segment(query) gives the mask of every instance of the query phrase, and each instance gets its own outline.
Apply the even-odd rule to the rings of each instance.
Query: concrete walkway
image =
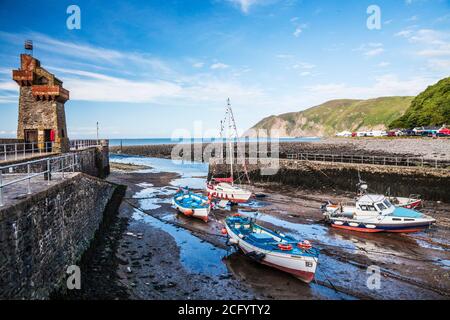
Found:
[[[62,173],[58,172],[59,173],[52,173],[52,180],[48,181],[44,179],[44,175],[41,175],[31,178],[29,182],[28,179],[11,184],[3,187],[3,206],[1,206],[1,199],[0,202],[0,209],[17,203],[23,199],[29,196],[28,191],[28,186],[31,191],[31,195],[45,190],[50,187],[58,184],[65,179],[71,178],[79,174],[78,172],[68,172],[64,173],[64,179]],[[23,178],[27,176],[26,174],[3,174],[2,177],[3,181],[3,185],[9,182]]]
[[[2,163],[6,163],[17,160],[31,160],[34,158],[36,158],[44,156],[49,156],[57,153],[52,152],[28,152],[24,153],[23,151],[21,152],[16,153],[18,154],[11,153],[13,154],[6,154],[6,155],[2,152],[0,152],[0,166],[2,166]]]

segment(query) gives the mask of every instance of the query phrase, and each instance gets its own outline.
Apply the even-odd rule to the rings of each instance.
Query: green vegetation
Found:
[[[337,132],[346,130],[351,131],[377,129],[385,129],[389,123],[403,115],[410,105],[414,97],[384,97],[380,98],[367,100],[354,100],[346,99],[329,101],[318,106],[310,108],[304,111],[282,114],[278,116],[271,116],[264,119],[255,125],[252,129],[263,129],[267,130],[276,129],[280,130],[282,136],[327,135],[333,135]]]
[[[446,124],[450,124],[450,77],[441,80],[437,83],[429,87],[412,101],[411,105],[404,115],[390,123],[389,128],[411,128],[419,126],[429,126]]]

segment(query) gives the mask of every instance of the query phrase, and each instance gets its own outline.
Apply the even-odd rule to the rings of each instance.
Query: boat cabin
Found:
[[[357,201],[356,206],[356,210],[358,214],[367,215],[388,215],[393,213],[395,209],[394,205],[388,200],[385,196],[376,194],[367,194],[360,197]]]

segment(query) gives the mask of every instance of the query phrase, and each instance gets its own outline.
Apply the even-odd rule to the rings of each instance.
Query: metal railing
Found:
[[[358,155],[348,154],[329,154],[307,153],[290,153],[286,155],[286,159],[299,160],[318,161],[363,164],[368,164],[392,166],[421,167],[444,168],[450,168],[450,161],[434,159],[429,159],[421,157],[381,156]]]
[[[70,150],[80,150],[92,147],[100,146],[100,140],[90,139],[86,139],[84,140],[70,140],[69,142]]]
[[[0,144],[0,161],[16,160],[43,154],[51,153],[53,149],[53,142],[45,142],[42,144],[35,142],[29,143],[20,143]]]
[[[32,194],[31,180],[36,177],[43,176],[48,185],[52,179],[52,173],[60,173],[63,180],[66,172],[74,172],[79,165],[78,155],[75,153],[69,153],[62,156],[54,157],[48,157],[48,158],[25,162],[4,166],[0,166],[0,207],[4,205],[4,189],[9,186],[19,183],[23,181],[27,181],[26,186],[27,194]]]

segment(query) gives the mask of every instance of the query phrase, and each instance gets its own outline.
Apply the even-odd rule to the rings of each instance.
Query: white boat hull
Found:
[[[233,203],[244,203],[248,201],[252,194],[250,191],[224,183],[220,183],[215,185],[208,184],[206,189],[209,197],[215,198],[216,199],[227,200]]]
[[[173,202],[173,207],[186,216],[191,217],[197,218],[203,220],[204,222],[208,222],[208,218],[210,210],[210,207],[205,208],[201,208],[195,209],[183,207],[178,204],[174,201]]]

